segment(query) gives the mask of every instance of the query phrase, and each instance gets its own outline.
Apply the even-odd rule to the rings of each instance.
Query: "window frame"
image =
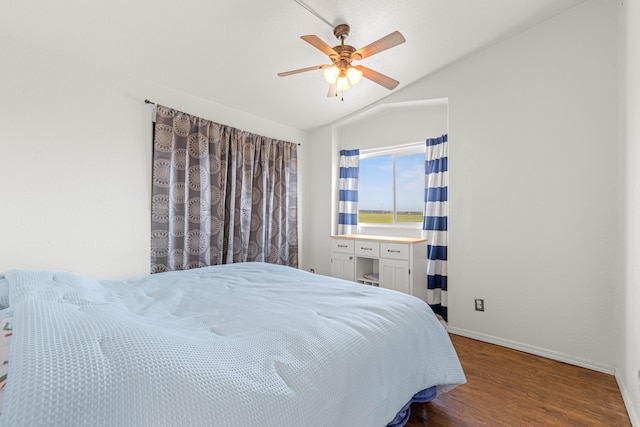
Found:
[[[422,221],[418,222],[396,222],[397,218],[396,193],[396,157],[405,156],[416,154],[422,154],[426,156],[426,144],[423,140],[422,142],[417,142],[387,147],[364,149],[360,149],[360,160],[364,159],[392,155],[392,173],[393,213],[393,224],[388,224],[366,223],[360,221],[359,215],[360,211],[360,207],[358,205],[358,227],[367,228],[407,229],[418,230],[422,230]]]

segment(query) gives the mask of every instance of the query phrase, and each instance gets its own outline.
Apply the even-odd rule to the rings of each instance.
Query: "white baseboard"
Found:
[[[615,375],[615,368],[592,361],[534,346],[500,338],[472,331],[448,326],[446,329],[450,333],[509,348],[540,356],[550,359],[589,369],[608,374]]]
[[[619,388],[629,416],[631,422],[633,427],[640,427],[640,419],[635,409],[632,401],[624,384],[625,384],[619,374],[619,372],[616,368],[615,373],[615,377]]]

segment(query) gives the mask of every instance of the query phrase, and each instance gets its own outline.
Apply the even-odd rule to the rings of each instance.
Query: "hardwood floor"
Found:
[[[411,417],[405,427],[429,426],[434,427],[498,426],[595,426],[618,427],[631,426],[616,380],[613,376],[467,338],[455,335],[450,335],[467,377],[467,384],[460,386],[428,403],[411,405]]]

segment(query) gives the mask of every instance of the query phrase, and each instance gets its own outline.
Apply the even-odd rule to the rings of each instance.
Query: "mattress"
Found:
[[[408,295],[265,263],[240,263],[116,280],[99,280],[73,273],[36,270],[11,270],[0,276],[0,305],[13,319],[8,371],[0,426],[386,426],[416,393],[433,387],[437,395],[465,382],[465,376],[446,332],[426,303]]]

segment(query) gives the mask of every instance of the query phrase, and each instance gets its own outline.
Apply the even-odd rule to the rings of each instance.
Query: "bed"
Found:
[[[367,426],[404,425],[408,416],[408,405],[412,400],[427,401],[465,382],[465,376],[446,332],[425,302],[405,294],[266,263],[240,263],[116,280],[99,280],[73,273],[36,270],[12,270],[0,275],[0,315],[11,328],[7,376],[3,393],[0,426]]]

